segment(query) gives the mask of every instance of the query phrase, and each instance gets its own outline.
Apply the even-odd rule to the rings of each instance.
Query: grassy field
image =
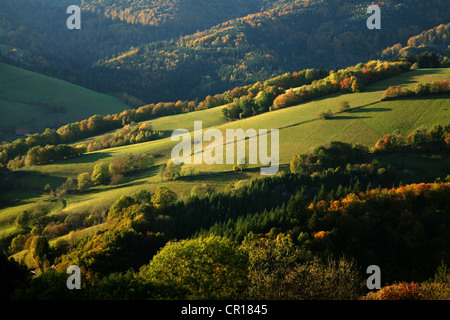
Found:
[[[33,132],[40,132],[49,127],[58,127],[65,124],[85,119],[95,114],[105,115],[120,112],[128,108],[123,102],[114,97],[98,93],[70,83],[2,63],[0,63],[0,111],[3,115],[0,121],[0,127],[7,129],[29,129]]]
[[[32,207],[34,202],[44,199],[43,188],[48,182],[54,189],[62,184],[68,177],[75,178],[79,173],[92,172],[94,165],[101,162],[109,163],[113,158],[133,154],[147,153],[155,156],[153,167],[149,170],[127,177],[125,182],[117,186],[100,186],[93,188],[88,192],[67,196],[63,207],[55,203],[51,213],[65,216],[75,212],[87,212],[97,207],[107,207],[122,195],[131,194],[143,187],[153,192],[161,183],[175,191],[181,197],[187,197],[194,186],[207,183],[220,190],[243,181],[260,177],[258,168],[241,173],[233,172],[232,165],[198,165],[184,166],[186,175],[174,182],[162,182],[158,172],[159,165],[166,163],[176,142],[170,140],[170,134],[174,129],[184,128],[192,132],[195,120],[203,120],[203,131],[213,127],[221,130],[224,136],[227,129],[280,129],[280,164],[286,166],[295,154],[308,151],[318,145],[323,145],[333,141],[342,141],[352,143],[359,143],[372,147],[379,138],[396,130],[400,130],[408,133],[420,126],[431,128],[438,123],[444,125],[450,123],[450,96],[433,96],[417,99],[405,99],[379,102],[384,90],[391,85],[414,86],[420,82],[446,79],[450,80],[450,69],[425,69],[407,73],[373,84],[360,93],[335,95],[276,111],[237,121],[228,122],[221,117],[221,107],[157,119],[150,121],[154,129],[167,132],[168,138],[144,143],[97,151],[75,158],[40,166],[35,166],[22,169],[16,186],[25,192],[14,191],[0,195],[0,203],[4,204],[0,211],[0,238],[13,235],[16,231],[14,225],[14,218],[22,211]],[[449,164],[449,159],[424,159],[412,156],[406,158],[396,155],[384,160],[401,164],[410,160],[412,169],[422,173],[425,178],[433,172],[437,172]],[[344,113],[339,113],[329,120],[319,120],[316,113],[330,109],[336,113],[340,101],[348,101],[351,109]]]

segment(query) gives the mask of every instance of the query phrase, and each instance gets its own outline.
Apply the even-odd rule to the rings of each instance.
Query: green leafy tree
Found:
[[[173,159],[169,159],[165,167],[163,175],[164,177],[165,178],[170,181],[176,180],[181,174],[182,164],[176,164],[171,160]]]
[[[98,185],[105,184],[109,183],[110,178],[108,165],[103,163],[100,163],[95,165],[94,170],[91,176],[91,180],[94,184]]]
[[[24,248],[25,243],[27,239],[26,235],[20,234],[18,235],[12,239],[9,249],[10,254],[14,254],[23,250]]]
[[[31,223],[31,217],[29,212],[25,210],[20,214],[17,217],[15,221],[16,226],[20,229],[23,230],[27,231],[30,229]]]
[[[152,195],[152,200],[153,204],[157,207],[167,207],[173,204],[174,204],[177,199],[177,195],[175,192],[168,188],[163,186],[160,186],[155,192],[153,196]]]
[[[153,258],[150,264],[141,268],[140,273],[143,277],[156,283],[170,285],[174,288],[187,290],[188,294],[187,298],[202,299],[237,299],[243,296],[248,284],[247,272],[248,268],[248,257],[246,253],[238,248],[233,242],[226,238],[215,236],[200,238],[167,243],[163,249]]]
[[[77,180],[77,184],[78,188],[80,191],[84,191],[90,188],[93,184],[91,178],[91,174],[87,172],[86,172],[78,175]]]
[[[32,240],[30,246],[30,253],[32,254],[33,258],[44,258],[48,251],[49,245],[48,247],[48,242],[46,238],[42,236],[35,236]]]

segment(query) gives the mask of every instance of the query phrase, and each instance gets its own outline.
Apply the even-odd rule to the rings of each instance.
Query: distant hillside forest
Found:
[[[34,211],[25,211],[17,217],[16,224],[23,231],[10,242],[9,253],[13,254],[27,250],[41,276],[27,280],[21,267],[4,259],[0,260],[3,271],[0,276],[7,290],[3,292],[6,298],[27,299],[312,299],[449,299],[448,276],[445,262],[450,256],[448,225],[450,221],[450,175],[428,183],[413,183],[417,178],[413,175],[406,177],[403,170],[388,163],[382,164],[378,157],[403,152],[424,155],[429,152],[448,156],[450,127],[437,127],[430,131],[417,130],[408,136],[409,146],[397,145],[389,150],[377,146],[374,153],[361,146],[336,142],[316,148],[311,154],[299,155],[301,159],[310,159],[302,168],[294,157],[289,173],[256,180],[242,187],[232,186],[223,192],[208,191],[194,194],[186,201],[178,201],[176,193],[162,185],[152,194],[144,188],[133,195],[120,197],[107,211],[108,228],[92,236],[76,240],[73,231],[78,227],[99,224],[100,215],[93,212],[88,216],[69,216],[62,222],[55,216],[42,214],[44,208],[37,205]],[[383,283],[392,284],[375,293],[369,293],[364,284],[365,267],[374,264],[383,269]],[[76,292],[66,289],[66,268],[74,263],[83,269],[83,290]],[[58,239],[50,248],[48,241],[68,233],[68,239]]]
[[[54,122],[42,132],[17,131],[25,134],[0,143],[0,300],[200,300],[450,300],[450,113],[449,0],[385,0],[381,2],[382,30],[369,30],[366,26],[368,1],[338,0],[78,0],[0,0],[0,57],[4,86],[0,83],[0,103],[23,124],[22,113],[40,120],[32,106],[47,106],[44,115],[67,112],[71,107],[79,113],[65,122]],[[220,160],[220,148],[233,151],[233,163],[174,163],[175,142],[172,135],[176,128],[188,128],[189,145],[181,151],[186,157],[206,156],[214,145],[214,155]],[[268,177],[260,174],[268,153],[267,136],[253,146],[249,131],[279,129],[278,145],[270,134],[271,166],[277,164],[277,173]],[[237,148],[217,137],[206,147],[207,130],[214,128],[218,132],[243,131]],[[82,7],[82,30],[66,29],[66,7],[74,3]],[[368,265],[381,267],[381,290],[367,287]],[[67,285],[69,266],[80,267],[81,290],[71,290]],[[72,88],[74,82],[95,91],[70,106],[52,94],[57,93],[73,101],[85,88]],[[251,160],[257,146],[260,153],[257,161]],[[205,132],[196,129],[200,121]],[[96,96],[106,92],[114,97]]]
[[[0,16],[0,43],[26,50],[31,54],[25,63],[27,68],[71,81],[101,92],[112,93],[133,106],[164,101],[204,99],[208,94],[214,94],[297,70],[322,67],[326,69],[343,67],[360,62],[378,58],[384,49],[399,43],[404,46],[409,38],[448,22],[449,3],[445,1],[385,1],[380,5],[383,21],[382,30],[368,30],[366,26],[368,1],[356,4],[351,0],[327,1],[266,1],[262,0],[221,2],[167,1],[129,1],[118,4],[106,1],[83,1],[83,29],[72,33],[64,27],[67,16],[61,13],[64,2],[18,1],[4,3]],[[429,46],[442,48],[441,53],[445,54],[445,43],[427,39]],[[410,41],[409,46],[420,46],[423,40]],[[438,29],[436,39],[445,34]]]

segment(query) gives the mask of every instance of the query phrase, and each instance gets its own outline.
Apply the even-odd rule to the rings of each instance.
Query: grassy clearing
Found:
[[[114,97],[98,93],[70,83],[2,63],[0,63],[0,82],[2,86],[0,90],[0,112],[5,115],[0,120],[0,127],[9,128],[26,128],[39,133],[48,127],[57,127],[72,122],[88,118],[94,114],[105,114],[121,112],[127,108],[123,102]]]
[[[158,172],[158,166],[166,162],[170,157],[172,149],[178,142],[171,141],[170,134],[174,130],[182,127],[192,132],[195,120],[203,120],[203,130],[213,127],[220,130],[225,138],[226,129],[280,129],[280,164],[285,165],[291,161],[293,155],[336,140],[373,146],[379,138],[396,130],[401,130],[408,133],[420,126],[431,128],[436,124],[450,124],[450,96],[431,96],[430,97],[379,102],[385,89],[391,85],[414,86],[420,82],[446,79],[450,80],[450,69],[426,69],[408,73],[376,83],[360,93],[334,95],[292,107],[271,112],[238,121],[228,122],[221,117],[221,107],[152,120],[153,129],[167,132],[168,138],[144,143],[97,151],[75,158],[40,166],[35,166],[21,170],[24,175],[17,183],[19,188],[27,190],[28,194],[15,191],[1,196],[0,198],[15,202],[13,207],[0,209],[0,237],[13,234],[15,230],[12,224],[14,217],[37,200],[42,198],[42,191],[45,184],[50,182],[54,189],[69,177],[75,178],[81,172],[91,172],[96,163],[109,162],[115,157],[122,157],[130,153],[136,154],[147,153],[155,156],[154,168],[128,177],[124,183],[118,186],[98,186],[88,192],[66,196],[67,205],[64,209],[56,208],[51,214],[67,215],[73,212],[89,211],[99,207],[107,207],[122,195],[132,194],[143,187],[153,192],[161,183],[174,190],[181,197],[188,197],[194,186],[206,183],[213,185],[218,190],[224,190],[228,184],[260,177],[258,168],[241,173],[231,171],[234,165],[193,165],[185,167],[185,176],[174,182],[162,182]],[[444,170],[449,164],[447,159],[426,159],[398,155],[386,159],[400,164],[408,161],[412,170],[421,171],[424,176]],[[349,101],[351,110],[336,114],[334,118],[329,120],[319,120],[316,113],[330,109],[336,113],[340,101]],[[204,148],[210,143],[205,141]]]

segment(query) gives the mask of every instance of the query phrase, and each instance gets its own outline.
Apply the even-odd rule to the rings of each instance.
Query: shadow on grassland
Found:
[[[403,87],[416,83],[413,77],[425,75],[436,74],[440,73],[439,69],[420,69],[418,70],[410,71],[399,75],[378,81],[364,88],[363,92],[371,92],[382,91],[386,90],[389,86],[400,85]]]
[[[77,157],[69,158],[62,160],[53,162],[50,164],[76,164],[93,163],[97,162],[99,160],[110,157],[112,153],[108,152],[96,152],[92,153],[88,153]]]

